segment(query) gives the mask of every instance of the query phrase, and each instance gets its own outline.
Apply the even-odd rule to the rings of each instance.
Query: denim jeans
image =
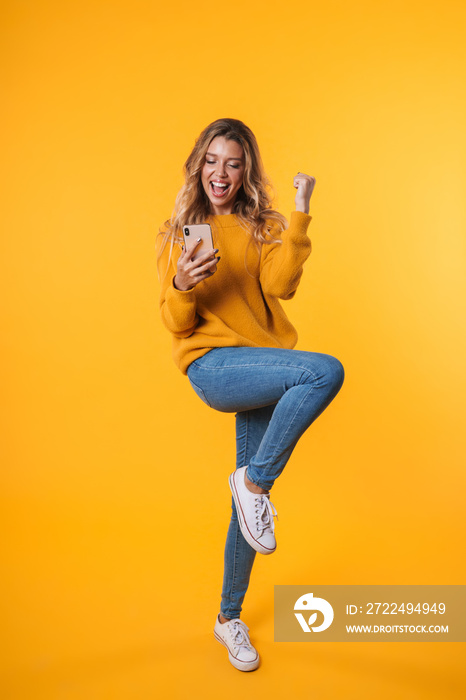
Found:
[[[213,349],[189,365],[187,372],[189,380],[196,393],[207,405],[219,411],[236,413],[236,445],[237,449],[236,468],[248,465],[247,476],[253,483],[269,491],[287,463],[294,448],[304,432],[329,404],[342,386],[344,373],[341,363],[333,357],[325,354],[294,350],[254,347],[226,347]],[[256,552],[244,539],[239,526],[235,505],[232,498],[232,514],[226,542],[221,612],[228,619],[239,618],[247,588]]]

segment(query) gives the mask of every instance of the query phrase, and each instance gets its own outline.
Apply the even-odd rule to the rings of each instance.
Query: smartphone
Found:
[[[209,250],[213,249],[213,241],[211,228],[210,224],[194,224],[190,225],[185,225],[182,227],[185,249],[189,252],[196,244],[199,237],[201,241],[193,255],[192,260],[196,260],[201,255]]]

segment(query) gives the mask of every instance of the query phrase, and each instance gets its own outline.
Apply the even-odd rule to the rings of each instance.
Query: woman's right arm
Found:
[[[215,251],[210,251],[192,262],[185,249],[180,253],[178,246],[173,246],[170,256],[170,244],[168,240],[159,258],[159,252],[164,242],[163,236],[159,234],[156,244],[158,269],[161,282],[160,309],[162,321],[167,329],[175,336],[181,338],[188,337],[193,333],[199,322],[194,288],[200,282],[215,273],[217,261],[215,257]]]

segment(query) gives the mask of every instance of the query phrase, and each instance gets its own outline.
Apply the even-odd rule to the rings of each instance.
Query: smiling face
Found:
[[[201,174],[201,179],[203,187],[211,204],[212,213],[218,215],[231,214],[238,192],[242,185],[245,164],[243,148],[236,140],[229,140],[222,136],[217,136],[209,144]]]

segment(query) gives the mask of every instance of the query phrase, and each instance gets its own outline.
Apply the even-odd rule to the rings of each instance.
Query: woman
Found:
[[[299,438],[338,393],[345,377],[341,363],[329,355],[293,350],[298,336],[278,301],[293,298],[312,247],[306,232],[310,222],[309,203],[316,179],[300,172],[294,178],[296,211],[291,214],[289,227],[284,217],[272,208],[269,189],[255,137],[246,125],[235,119],[219,119],[208,126],[199,137],[185,165],[185,183],[178,194],[172,218],[166,222],[157,239],[159,274],[162,288],[160,301],[162,320],[173,337],[173,358],[200,398],[216,411],[236,412],[237,463],[229,479],[232,496],[232,515],[227,537],[221,608],[214,627],[215,637],[228,648],[230,662],[239,670],[250,671],[259,666],[259,655],[249,640],[248,627],[239,619],[256,552],[272,554],[276,547],[274,520],[276,512],[270,500],[270,490],[286,464]],[[182,245],[182,225],[210,222],[215,247],[194,260],[193,254],[201,239],[187,251]]]

